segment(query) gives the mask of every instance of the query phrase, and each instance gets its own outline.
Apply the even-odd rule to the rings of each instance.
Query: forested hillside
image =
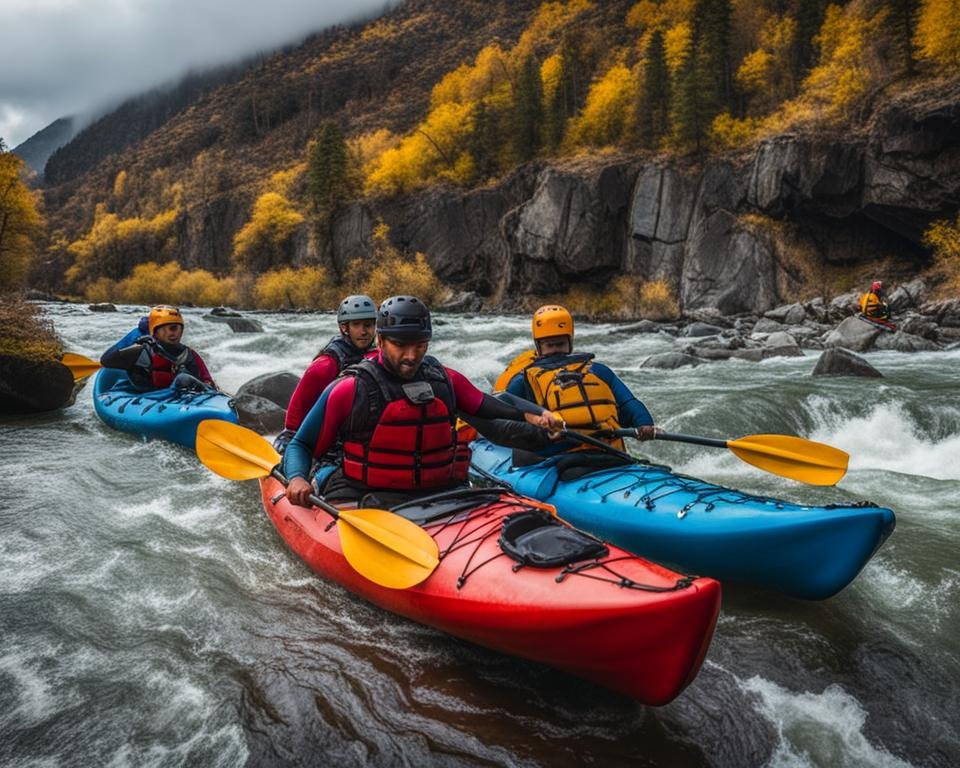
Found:
[[[48,163],[47,212],[51,225],[50,247],[34,269],[34,281],[100,298],[116,293],[138,263],[166,264],[166,277],[183,274],[182,285],[203,286],[209,297],[270,304],[271,291],[257,289],[254,275],[297,280],[290,268],[308,268],[324,284],[348,279],[354,253],[338,253],[334,228],[346,204],[353,200],[386,201],[443,188],[467,191],[504,183],[528,163],[601,165],[611,158],[661,159],[697,166],[713,155],[744,156],[761,141],[786,132],[809,135],[865,132],[879,105],[960,73],[960,24],[952,0],[685,0],[510,2],[412,0],[368,23],[325,31],[296,48],[270,57],[214,90],[183,91],[167,108],[149,109],[149,98],[129,103],[60,150]],[[381,227],[377,247],[367,229],[367,253],[404,244]],[[139,285],[157,280],[148,266],[139,270]],[[143,137],[124,150],[124,136]]]

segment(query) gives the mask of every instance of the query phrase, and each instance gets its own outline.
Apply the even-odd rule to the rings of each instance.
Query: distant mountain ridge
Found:
[[[77,119],[71,115],[57,119],[12,149],[33,171],[42,176],[49,157],[61,147],[68,143],[76,134]]]
[[[206,93],[220,86],[238,79],[256,60],[249,60],[187,75],[175,83],[160,87],[126,100],[118,107],[95,121],[50,153],[44,174],[47,184],[57,184],[72,180],[91,170],[106,157],[117,154],[167,123],[172,117],[193,104]]]

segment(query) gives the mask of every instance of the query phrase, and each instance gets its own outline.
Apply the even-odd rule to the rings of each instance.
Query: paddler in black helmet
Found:
[[[304,505],[314,489],[309,479],[313,459],[323,457],[339,438],[344,448],[341,463],[318,491],[331,500],[361,500],[370,493],[381,503],[391,503],[466,485],[470,456],[469,447],[458,438],[457,414],[532,423],[545,429],[560,429],[561,421],[549,411],[529,415],[478,390],[466,377],[426,354],[433,334],[429,309],[417,297],[402,295],[389,298],[379,306],[376,322],[378,354],[345,369],[342,377],[326,389],[304,420],[284,454],[283,471],[290,481],[286,495],[295,503]]]

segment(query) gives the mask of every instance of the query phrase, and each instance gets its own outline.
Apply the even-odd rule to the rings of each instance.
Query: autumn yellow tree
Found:
[[[34,193],[27,187],[22,178],[23,162],[19,157],[7,151],[0,140],[0,292],[5,292],[19,286],[25,276],[36,249],[36,244],[42,230],[43,224]]]
[[[918,14],[914,40],[918,57],[929,61],[942,67],[956,69],[960,64],[960,0],[923,0]]]
[[[250,272],[258,273],[288,263],[292,257],[293,237],[304,222],[304,216],[296,210],[290,201],[277,192],[267,192],[260,196],[255,203],[251,218],[234,237],[234,248],[233,257],[238,266]]]
[[[572,120],[568,129],[567,140],[571,146],[603,146],[615,144],[625,137],[632,128],[636,113],[635,105],[639,97],[637,79],[633,71],[624,65],[620,64],[612,67],[590,87],[583,111]]]

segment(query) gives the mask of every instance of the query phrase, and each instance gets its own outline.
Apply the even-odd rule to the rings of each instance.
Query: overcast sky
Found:
[[[234,61],[246,55],[303,39],[309,33],[340,22],[379,12],[394,3],[387,0],[0,0],[0,135],[11,149],[59,117],[92,112],[107,104],[178,77],[189,70]]]

